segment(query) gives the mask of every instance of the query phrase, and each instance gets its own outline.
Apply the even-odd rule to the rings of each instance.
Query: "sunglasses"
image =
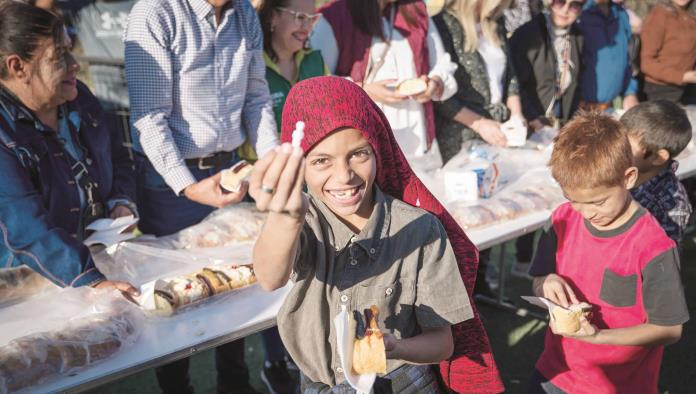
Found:
[[[320,13],[309,14],[302,12],[292,10],[282,7],[276,7],[277,10],[290,14],[294,17],[294,22],[297,27],[306,27],[313,28],[318,21],[321,16]]]
[[[566,6],[567,4],[569,10],[575,13],[579,13],[583,10],[584,3],[583,1],[563,0],[553,0],[551,4],[554,6],[561,7],[561,8]]]

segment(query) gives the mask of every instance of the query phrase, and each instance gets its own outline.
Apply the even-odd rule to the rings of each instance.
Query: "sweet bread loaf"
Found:
[[[574,304],[567,309],[559,307],[555,307],[550,311],[553,317],[555,330],[557,334],[566,335],[574,334],[580,330],[581,326],[580,318],[588,316],[592,308],[590,304],[583,302],[582,303]]]
[[[359,332],[353,346],[352,366],[354,373],[358,374],[375,373],[386,374],[386,354],[383,336],[378,326],[377,320],[378,318],[379,310],[374,304],[371,308],[364,311],[366,328],[363,333]],[[358,324],[358,331],[360,331],[360,324]]]

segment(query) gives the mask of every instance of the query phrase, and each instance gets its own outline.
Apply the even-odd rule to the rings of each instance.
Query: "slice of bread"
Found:
[[[383,336],[378,326],[377,321],[379,310],[374,304],[370,309],[365,309],[365,317],[367,328],[364,333],[364,336],[360,337],[363,333],[359,333],[358,338],[354,341],[352,363],[352,369],[357,374],[377,373],[382,374],[386,374],[386,353]]]
[[[249,177],[253,169],[253,165],[243,160],[242,160],[230,168],[222,171],[222,175],[220,185],[222,188],[230,192],[239,192],[242,182]]]
[[[582,303],[574,304],[567,309],[560,307],[556,307],[551,310],[552,317],[554,320],[554,326],[557,334],[566,335],[573,334],[579,331],[581,327],[580,317],[584,316],[587,317],[592,309],[591,305],[583,302]]]
[[[416,78],[405,80],[396,87],[396,92],[405,96],[414,96],[422,93],[427,90],[427,84],[424,80]]]

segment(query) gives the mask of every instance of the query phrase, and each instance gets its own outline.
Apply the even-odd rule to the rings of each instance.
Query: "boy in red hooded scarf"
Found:
[[[386,118],[365,92],[352,82],[336,77],[317,77],[300,82],[290,91],[284,108],[281,138],[285,143],[256,163],[249,190],[261,211],[268,211],[269,215],[254,250],[254,268],[262,288],[272,290],[283,286],[291,279],[294,285],[278,315],[279,330],[288,351],[302,370],[302,392],[349,392],[337,352],[335,329],[331,323],[343,304],[350,311],[361,311],[375,304],[379,307],[387,357],[386,391],[398,393],[407,389],[421,393],[439,393],[437,378],[429,364],[440,363],[440,371],[446,385],[457,392],[494,393],[503,390],[492,356],[487,337],[470,298],[477,266],[477,251],[461,229],[411,170],[392,133]],[[297,120],[306,123],[301,147],[293,148],[289,143]],[[302,193],[306,182],[308,193]]]

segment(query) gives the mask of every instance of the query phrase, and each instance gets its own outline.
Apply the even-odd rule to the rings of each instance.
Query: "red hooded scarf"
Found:
[[[290,90],[283,110],[281,136],[282,142],[291,142],[291,136],[297,121],[305,121],[304,137],[301,147],[306,153],[325,137],[340,128],[354,128],[360,130],[371,145],[376,155],[377,165],[376,183],[383,192],[414,206],[424,209],[436,216],[444,226],[457,259],[459,270],[471,300],[475,281],[478,262],[478,251],[461,228],[413,172],[394,137],[386,117],[364,91],[354,83],[339,77],[316,77],[299,82]],[[488,339],[476,309],[472,303],[475,317],[452,327],[455,347],[453,356],[440,364],[440,370],[446,385],[457,392],[474,393],[496,393],[504,390],[495,364]]]

